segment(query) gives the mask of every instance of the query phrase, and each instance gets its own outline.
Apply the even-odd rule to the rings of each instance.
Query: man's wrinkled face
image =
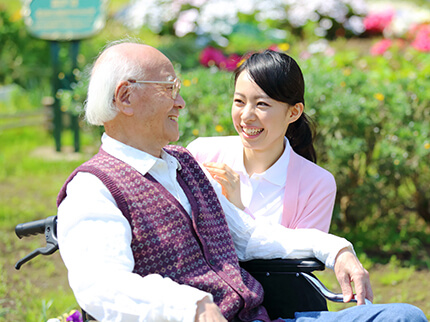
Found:
[[[160,149],[169,143],[179,140],[179,132],[178,121],[180,109],[185,108],[185,102],[179,93],[174,100],[172,97],[173,84],[161,84],[155,83],[147,84],[133,83],[130,99],[134,112],[134,118],[133,123],[138,129],[137,133],[155,149]],[[159,68],[154,68],[146,71],[144,79],[138,80],[163,81],[170,81],[177,78],[171,62],[166,59],[160,63]]]

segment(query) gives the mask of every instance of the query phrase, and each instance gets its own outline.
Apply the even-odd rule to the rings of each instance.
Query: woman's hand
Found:
[[[240,193],[240,177],[237,173],[224,163],[207,162],[203,163],[203,164],[212,176],[217,182],[221,184],[222,188],[222,192],[225,197],[232,203],[237,207],[243,210],[245,208],[242,203]]]

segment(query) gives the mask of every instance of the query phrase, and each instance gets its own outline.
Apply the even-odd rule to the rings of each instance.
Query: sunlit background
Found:
[[[198,136],[235,135],[230,118],[232,94],[232,72],[246,54],[268,48],[287,53],[296,59],[304,72],[306,84],[306,113],[317,123],[316,146],[319,164],[335,175],[338,189],[331,231],[352,241],[361,261],[371,271],[376,303],[407,302],[419,306],[430,318],[430,304],[427,298],[430,274],[430,1],[298,0],[137,0],[88,1],[99,5],[101,16],[94,34],[60,39],[41,37],[32,29],[30,8],[37,2],[53,6],[83,6],[85,0],[48,0],[20,1],[0,0],[0,253],[0,321],[46,321],[79,308],[67,283],[67,274],[58,253],[48,257],[38,257],[17,271],[13,267],[16,261],[44,243],[43,239],[17,240],[13,229],[18,223],[44,218],[56,213],[55,199],[59,189],[71,171],[97,151],[103,129],[87,126],[82,116],[89,67],[99,51],[107,42],[125,37],[136,38],[159,49],[171,59],[183,83],[181,93],[188,105],[179,118],[181,137],[176,144],[185,145]],[[327,286],[334,289],[338,286],[332,273],[327,270],[319,275]],[[331,310],[340,310],[346,305],[330,305]]]

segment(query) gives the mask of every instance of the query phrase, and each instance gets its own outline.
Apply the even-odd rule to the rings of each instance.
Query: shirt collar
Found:
[[[255,178],[259,177],[264,180],[276,185],[282,186],[286,184],[287,175],[287,171],[290,157],[290,146],[289,141],[285,136],[284,141],[285,146],[284,151],[278,160],[268,169],[262,173],[256,174],[255,172],[250,178]],[[243,149],[240,149],[240,151],[237,155],[233,164],[232,169],[240,174],[247,175],[243,160]]]
[[[163,150],[161,152],[161,159],[154,156],[150,154],[127,145],[111,137],[104,133],[101,139],[102,143],[102,147],[104,151],[110,154],[116,158],[128,164],[144,175],[150,171],[157,163],[164,161],[180,170],[181,167],[177,159]]]

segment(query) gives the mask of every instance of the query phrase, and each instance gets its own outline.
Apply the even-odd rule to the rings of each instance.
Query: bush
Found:
[[[389,227],[394,228],[392,238],[387,240],[383,230],[376,229],[380,234],[370,241],[381,247],[387,243],[391,246],[397,245],[396,250],[408,253],[412,244],[415,250],[424,243],[429,243],[430,239],[423,234],[423,239],[412,239],[415,230],[424,231],[422,227],[410,227],[407,234],[403,233],[412,214],[416,213],[429,224],[430,220],[430,172],[429,168],[430,152],[430,94],[425,90],[430,84],[428,76],[430,69],[430,62],[425,54],[413,51],[398,53],[393,52],[391,57],[359,57],[355,55],[338,54],[331,58],[311,59],[302,63],[307,84],[307,106],[318,125],[319,131],[316,144],[320,157],[320,163],[335,175],[338,187],[334,220],[335,227],[349,231],[356,228],[355,235],[360,229],[363,234],[378,226],[385,227],[388,234]],[[368,240],[367,236],[361,236],[360,240]],[[363,226],[364,221],[368,227]]]
[[[5,10],[0,10],[0,41],[2,48],[0,52],[0,84],[10,84],[15,83],[27,89],[39,88],[47,83],[51,79],[52,71],[50,61],[49,45],[46,41],[36,39],[30,36],[26,30],[23,20],[12,16]]]
[[[214,67],[210,69],[200,67],[182,75],[183,87],[182,85],[181,93],[186,103],[186,108],[180,113],[180,130],[181,134],[179,143],[185,146],[191,141],[199,136],[205,136],[228,135],[236,133],[233,127],[231,119],[230,108],[232,103],[233,85],[232,74],[225,71],[221,71]]]

